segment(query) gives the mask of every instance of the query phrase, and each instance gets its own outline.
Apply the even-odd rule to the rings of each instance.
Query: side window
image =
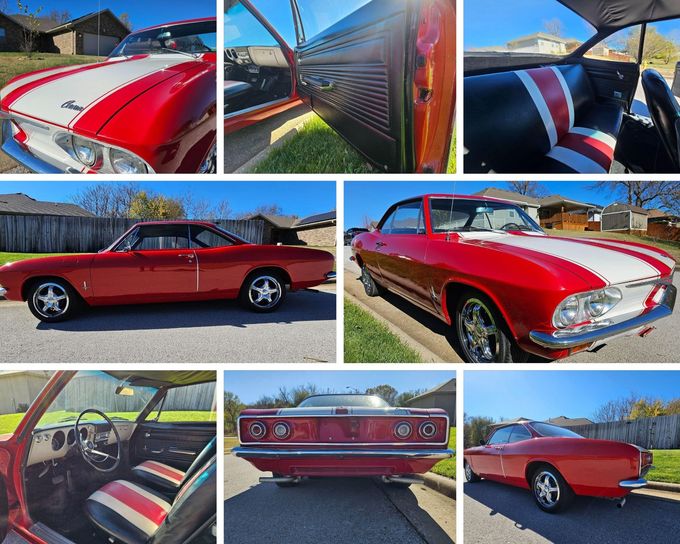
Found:
[[[270,47],[279,46],[279,43],[248,9],[239,2],[237,2],[225,10],[224,19],[224,44],[225,48],[236,47],[246,47],[255,46]]]
[[[137,240],[133,247],[134,250],[142,251],[147,250],[184,249],[189,249],[188,227],[185,225],[177,225],[175,226],[155,226],[141,227],[137,232]]]
[[[216,422],[216,411],[215,382],[210,383],[198,384],[181,387],[171,388],[166,394],[146,417],[146,421],[169,422]]]
[[[422,201],[416,201],[399,206],[392,215],[389,222],[390,234],[424,234],[425,230],[422,209]]]
[[[594,59],[613,62],[619,62],[636,63],[639,48],[641,27],[640,24],[632,27],[620,30],[605,39],[594,46],[585,53],[583,57]],[[650,39],[650,31],[654,32],[650,26],[647,30],[645,50],[649,49]],[[668,55],[672,55],[675,51],[672,41],[668,40],[669,47],[667,50]],[[653,52],[656,55],[663,55],[663,44],[658,51]],[[655,42],[661,41],[653,37]],[[657,46],[655,43],[655,50]],[[669,59],[665,61],[668,63]]]
[[[504,444],[508,442],[510,435],[512,431],[512,426],[508,427],[504,427],[497,430],[491,437],[488,442],[489,445],[498,444]]]
[[[190,226],[191,236],[191,248],[200,249],[233,246],[233,242],[224,236],[219,234],[212,230],[204,227]]]
[[[345,0],[341,1],[315,0],[296,0],[303,29],[306,41],[321,33],[371,1],[369,0]]]
[[[524,426],[520,425],[515,425],[517,426],[513,426],[511,434],[508,441],[510,443],[518,442],[524,440],[531,439],[531,434]]]

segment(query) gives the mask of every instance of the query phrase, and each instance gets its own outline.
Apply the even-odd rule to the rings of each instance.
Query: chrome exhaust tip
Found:
[[[402,476],[382,476],[382,481],[387,484],[391,483],[414,484],[416,485],[425,483],[423,478]]]
[[[300,481],[300,477],[260,477],[259,480],[260,483],[297,483]]]

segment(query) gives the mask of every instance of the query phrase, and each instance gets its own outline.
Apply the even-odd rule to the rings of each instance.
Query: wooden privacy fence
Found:
[[[141,221],[135,219],[113,218],[26,215],[0,215],[0,251],[28,253],[69,253],[96,252],[107,247],[132,226]],[[262,243],[264,232],[264,222],[260,220],[212,220],[219,226],[253,243]]]
[[[644,448],[665,449],[680,449],[680,414],[639,419],[630,421],[622,421],[567,427],[573,431],[588,438],[619,441],[634,444]]]

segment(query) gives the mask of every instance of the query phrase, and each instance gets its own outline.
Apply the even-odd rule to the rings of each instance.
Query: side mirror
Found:
[[[480,439],[479,444],[482,446],[486,445],[486,441],[484,439]]]

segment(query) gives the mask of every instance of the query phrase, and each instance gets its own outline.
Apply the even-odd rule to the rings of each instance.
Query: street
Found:
[[[602,499],[577,497],[567,511],[557,514],[548,514],[541,511],[536,505],[529,491],[492,482],[483,481],[473,484],[465,484],[464,510],[465,514],[464,530],[466,544],[491,544],[512,543],[533,544],[541,543],[572,544],[617,544],[625,542],[640,544],[649,543],[660,544],[677,542],[680,529],[680,503],[656,499],[640,495],[630,495],[625,506],[620,510],[613,502]]]
[[[312,290],[289,293],[281,308],[273,313],[258,314],[242,309],[236,301],[219,301],[188,303],[101,307],[85,310],[73,320],[49,325],[39,322],[30,312],[26,304],[0,300],[0,363],[70,363],[74,362],[101,363],[172,363],[179,362],[191,364],[218,363],[274,363],[331,362],[336,361],[336,307],[335,284],[328,284]]]
[[[404,333],[424,346],[446,362],[457,363],[463,361],[454,349],[452,329],[442,321],[413,305],[397,295],[389,293],[382,297],[369,297],[365,295],[363,287],[359,279],[360,271],[358,266],[349,259],[351,252],[350,247],[345,247],[343,262],[345,273],[345,290],[372,309],[384,319],[399,327]],[[616,339],[596,352],[583,352],[559,361],[561,363],[677,363],[677,355],[680,351],[680,336],[676,331],[680,330],[680,310],[677,306],[672,316],[655,323],[656,330],[644,338],[633,336]],[[680,273],[675,273],[674,285],[680,289]]]
[[[225,541],[234,544],[262,544],[266,543],[319,544],[395,543],[404,544],[451,544],[455,538],[455,501],[422,485],[413,485],[408,489],[393,489],[376,480],[364,478],[329,478],[305,479],[295,488],[282,488],[270,483],[259,484],[258,478],[271,473],[262,473],[245,460],[226,454],[224,473],[225,502],[224,507]]]

